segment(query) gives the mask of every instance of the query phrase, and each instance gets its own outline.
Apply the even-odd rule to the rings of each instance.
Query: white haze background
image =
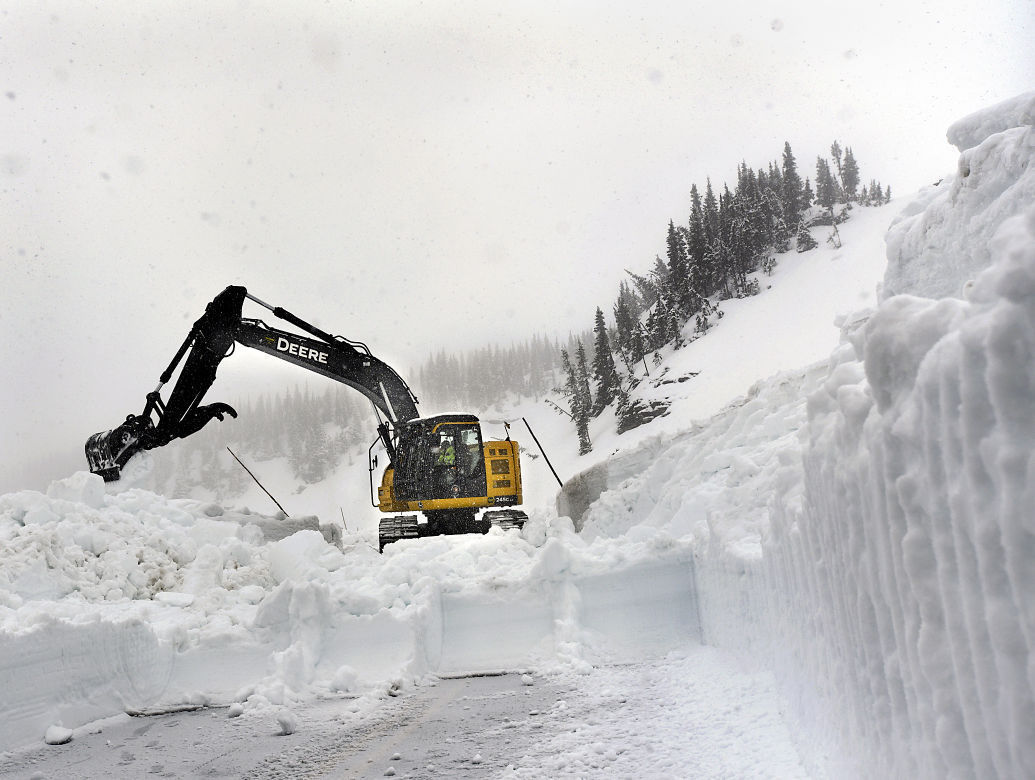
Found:
[[[84,4],[22,1],[0,10],[0,366],[0,490],[38,488],[82,465],[83,441],[136,412],[206,302],[233,282],[336,333],[360,340],[404,373],[434,350],[586,328],[596,305],[609,306],[624,268],[643,270],[662,249],[667,220],[685,221],[690,183],[729,180],[739,159],[756,168],[777,157],[789,140],[806,175],[835,137],[852,146],[864,170],[903,194],[954,170],[954,153],[937,141],[954,118],[1028,88],[1034,71],[1032,3],[904,2],[832,11],[828,3],[625,3],[193,2]],[[276,391],[304,379],[259,356],[237,356],[223,368],[221,382]]]

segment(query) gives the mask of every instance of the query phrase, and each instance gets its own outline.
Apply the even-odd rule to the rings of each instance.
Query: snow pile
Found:
[[[248,510],[228,511],[217,505],[185,500],[170,501],[136,488],[107,497],[104,484],[97,476],[84,472],[53,483],[45,495],[32,490],[0,496],[0,536],[6,552],[0,567],[0,606],[17,607],[28,600],[58,600],[70,595],[85,602],[156,598],[166,603],[199,601],[199,606],[213,613],[224,607],[227,594],[255,584],[265,588],[285,579],[287,572],[278,572],[265,557],[255,556],[255,545],[307,529],[321,539],[334,535],[331,529],[321,529],[316,518],[268,518],[251,514]]]
[[[818,676],[838,683],[826,704],[840,713],[848,708],[860,755],[875,749],[882,769],[895,775],[1028,776],[1035,774],[1035,681],[1031,676],[1035,630],[1035,543],[1030,524],[1035,495],[1035,207],[1035,129],[1014,126],[1018,106],[1032,106],[1033,94],[967,119],[949,133],[976,145],[962,152],[959,178],[921,214],[892,228],[889,240],[889,278],[908,268],[927,268],[920,279],[952,279],[955,268],[972,275],[989,256],[990,266],[978,275],[967,300],[889,297],[865,324],[849,329],[824,387],[811,397],[806,469],[809,498],[803,514],[783,512],[781,548],[790,556],[819,561],[794,600],[810,616],[804,643],[826,645]],[[976,129],[1004,129],[981,139]],[[784,585],[794,583],[786,564]]]
[[[28,491],[0,496],[0,686],[0,750],[39,741],[51,727],[66,729],[123,711],[154,711],[192,705],[237,703],[234,715],[276,718],[282,734],[293,730],[289,706],[314,695],[347,694],[371,702],[432,672],[461,672],[521,668],[535,663],[541,669],[586,669],[595,658],[633,656],[650,646],[662,649],[698,635],[690,548],[665,534],[645,533],[633,544],[585,543],[564,518],[533,518],[524,531],[419,540],[392,545],[382,557],[367,539],[319,529],[314,519],[269,518],[191,500],[170,500],[136,488],[107,496],[99,476],[82,473],[53,484],[46,494]]]
[[[795,545],[773,550],[774,514],[800,511],[804,503],[803,436],[807,435],[807,398],[821,388],[828,375],[827,366],[820,364],[800,371],[783,373],[756,383],[747,395],[682,435],[656,438],[631,451],[620,453],[594,468],[605,487],[585,514],[584,538],[624,541],[649,531],[663,532],[691,540],[694,550],[694,581],[702,640],[707,644],[735,652],[747,666],[776,672],[781,692],[792,704],[798,746],[813,771],[832,776],[858,776],[858,770],[833,758],[845,752],[839,736],[818,718],[808,717],[816,699],[815,688],[838,684],[814,657],[820,645],[805,646],[806,624],[818,617],[797,601],[815,564]],[[823,714],[836,726],[841,720],[838,711]],[[779,561],[784,555],[797,556],[795,560]]]

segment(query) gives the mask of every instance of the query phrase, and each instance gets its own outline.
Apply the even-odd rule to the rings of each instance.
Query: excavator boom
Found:
[[[328,334],[279,307],[273,307],[250,295],[243,286],[229,286],[209,303],[204,314],[197,320],[153,391],[147,395],[144,410],[138,415],[128,415],[125,421],[114,429],[94,434],[87,440],[85,451],[90,470],[108,481],[117,480],[127,461],[137,452],[163,446],[177,438],[184,438],[197,432],[211,420],[237,416],[236,411],[226,403],[200,404],[215,380],[217,368],[237,342],[341,382],[362,392],[394,425],[417,417],[416,399],[402,378],[389,366],[372,355],[363,344]],[[275,315],[312,334],[312,338],[270,327],[260,320],[242,318],[242,308],[246,297],[271,310]],[[167,401],[162,400],[160,392],[182,360],[183,366]],[[394,446],[385,427],[378,429],[390,453]]]

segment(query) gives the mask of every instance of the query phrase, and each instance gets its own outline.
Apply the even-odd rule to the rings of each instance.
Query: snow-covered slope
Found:
[[[337,529],[320,529],[314,519],[288,520],[234,512],[191,500],[168,500],[136,488],[108,497],[98,476],[82,473],[53,484],[46,495],[30,491],[0,496],[0,539],[6,551],[0,572],[0,746],[8,748],[39,740],[55,723],[68,728],[124,710],[149,711],[193,704],[243,702],[244,712],[266,713],[317,693],[354,692],[372,705],[390,688],[410,685],[425,674],[523,668],[587,668],[594,659],[635,658],[700,634],[693,601],[692,555],[687,542],[651,538],[582,544],[566,519],[533,518],[524,531],[429,539],[390,547],[382,557],[364,536],[335,537]]]

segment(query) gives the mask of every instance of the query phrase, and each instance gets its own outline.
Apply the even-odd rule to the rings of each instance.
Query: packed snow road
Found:
[[[0,759],[0,775],[13,778],[210,777],[289,778],[418,778],[701,777],[807,778],[782,719],[769,675],[748,674],[719,650],[688,642],[664,657],[546,676],[522,674],[433,679],[400,695],[384,697],[373,708],[347,697],[324,699],[293,709],[230,716],[234,709],[216,708],[146,717],[119,716],[80,728],[71,743],[41,747]]]

